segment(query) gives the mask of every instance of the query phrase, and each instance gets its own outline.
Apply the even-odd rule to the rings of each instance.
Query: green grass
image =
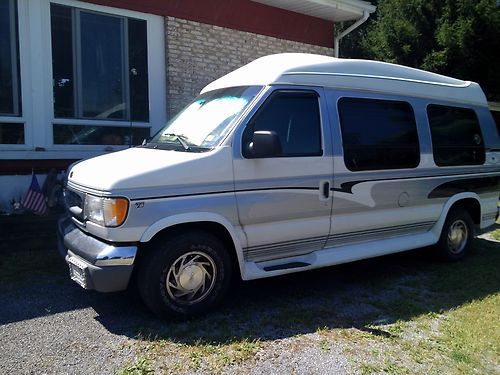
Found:
[[[390,331],[394,335],[390,338],[381,338],[377,336],[368,336],[355,331],[351,333],[350,341],[356,341],[356,352],[350,356],[355,367],[362,373],[375,373],[386,372],[392,374],[418,373],[425,374],[482,374],[495,373],[498,369],[499,363],[498,354],[500,350],[500,294],[497,294],[473,301],[437,316],[419,316],[409,321],[393,323],[399,327],[394,330],[390,325],[378,328]],[[383,348],[383,352],[378,352],[375,356],[372,348]]]
[[[138,327],[138,335],[134,345],[144,362],[125,365],[122,374],[146,374],[145,370],[151,370],[155,373],[206,373],[215,374],[236,369],[251,369],[255,363],[278,343],[281,350],[300,356],[303,350],[313,345],[323,355],[342,355],[348,360],[351,373],[372,374],[498,374],[500,353],[500,310],[500,247],[498,243],[485,239],[477,239],[471,254],[462,261],[450,263],[438,262],[428,256],[428,250],[376,259],[305,274],[244,284],[217,313],[202,318],[184,322],[166,322],[162,325],[154,322],[142,322]]]
[[[139,359],[134,363],[126,366],[118,372],[118,375],[149,375],[154,373],[154,371],[151,367],[149,363],[146,359]]]
[[[496,229],[496,230],[490,233],[491,237],[496,240],[499,241],[500,241],[500,229]]]
[[[500,217],[497,221],[495,227],[494,225],[494,230],[492,230],[489,234],[490,237],[495,240],[500,241]],[[499,205],[500,207],[500,202]]]

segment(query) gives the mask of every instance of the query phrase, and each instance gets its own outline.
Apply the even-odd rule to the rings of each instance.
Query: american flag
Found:
[[[33,172],[31,184],[24,198],[21,202],[22,206],[33,211],[38,214],[41,215],[45,214],[47,210],[47,206],[45,201],[45,197],[41,190],[39,185],[35,174]]]

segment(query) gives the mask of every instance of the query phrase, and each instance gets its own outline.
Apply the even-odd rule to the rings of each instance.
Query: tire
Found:
[[[443,226],[440,238],[437,244],[438,255],[442,259],[451,261],[455,261],[463,258],[470,250],[474,233],[473,223],[470,214],[464,209],[457,208],[450,211]]]
[[[229,285],[232,271],[230,258],[224,246],[218,238],[208,233],[196,231],[198,232],[186,232],[159,242],[154,243],[140,265],[138,276],[138,288],[144,302],[151,311],[161,318],[171,317],[178,318],[187,318],[205,313],[216,305],[224,297]]]

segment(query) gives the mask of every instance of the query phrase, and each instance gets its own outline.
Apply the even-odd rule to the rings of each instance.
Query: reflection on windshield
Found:
[[[203,94],[197,98],[174,118],[159,132],[154,137],[150,143],[158,145],[168,145],[179,146],[179,139],[190,147],[188,148],[184,147],[185,152],[194,148],[209,149],[218,145],[227,134],[231,128],[234,121],[259,91],[261,87],[251,87],[235,87],[216,90]]]

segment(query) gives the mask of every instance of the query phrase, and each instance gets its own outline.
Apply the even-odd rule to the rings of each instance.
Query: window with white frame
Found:
[[[0,144],[24,144],[24,123],[18,123],[8,121],[7,117],[18,117],[22,115],[20,88],[18,33],[17,26],[17,2],[14,0],[0,0]]]
[[[137,144],[150,135],[150,128],[143,124],[149,122],[147,24],[145,20],[109,14],[52,3],[50,7],[51,27],[54,119],[68,119],[67,124],[59,121],[53,125],[53,144],[108,145],[118,145]],[[71,122],[75,120],[92,120],[84,124]],[[134,126],[141,122],[144,126]]]

